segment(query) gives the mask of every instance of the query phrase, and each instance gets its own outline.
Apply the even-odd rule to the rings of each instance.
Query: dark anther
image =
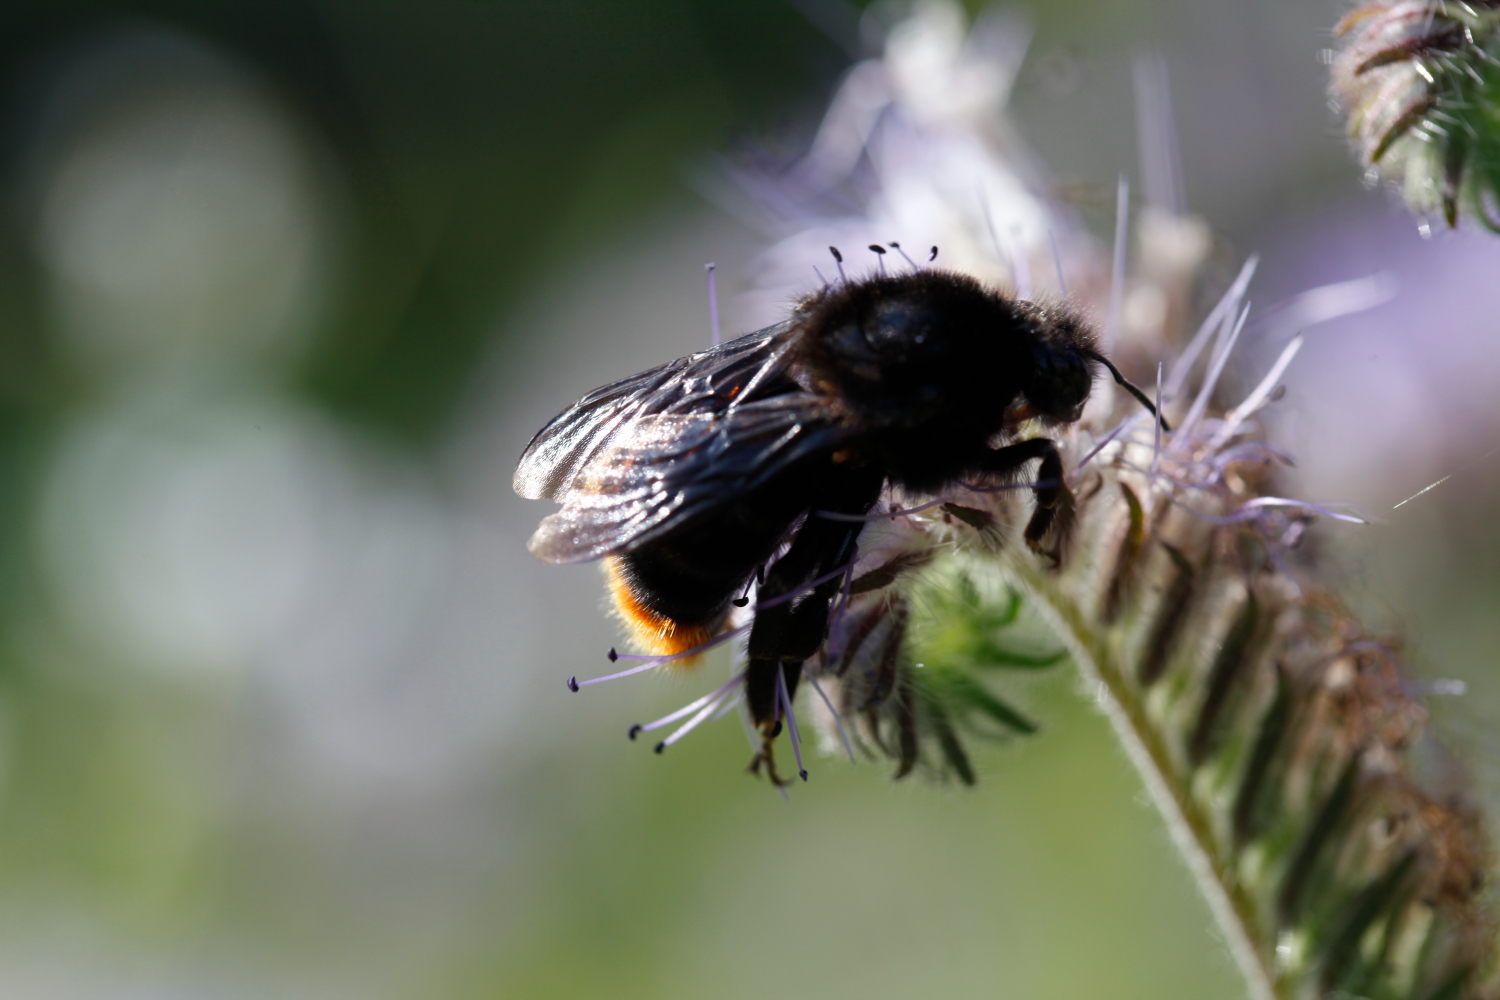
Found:
[[[808,773],[805,769],[799,771],[799,772],[801,778],[805,783],[808,779]]]
[[[877,254],[882,256],[886,254],[886,250],[878,244],[870,244],[868,249]]]
[[[575,676],[570,676],[567,681],[567,686],[570,691],[575,693],[580,690],[580,687]]]
[[[733,599],[731,603],[736,607],[743,608],[748,604],[748,596]]]
[[[628,738],[633,741],[634,741],[639,733],[644,730],[642,724],[633,724],[628,731]]]
[[[934,245],[931,249],[928,260],[929,263],[935,260],[938,254],[938,247]]]
[[[769,738],[774,739],[780,735],[783,729],[782,721],[776,720],[770,733]]]
[[[611,663],[618,661],[618,654],[615,648],[611,647],[607,653],[607,657]]]
[[[836,262],[840,263],[844,262],[842,256],[839,250],[835,246],[830,246],[829,249]]]
[[[665,741],[662,741],[655,745],[654,750],[655,754],[660,754],[663,752],[667,745]]]

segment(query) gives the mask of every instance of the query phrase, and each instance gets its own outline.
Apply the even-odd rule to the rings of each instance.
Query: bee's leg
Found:
[[[1036,486],[1033,490],[1036,508],[1023,534],[1029,547],[1051,559],[1054,563],[1058,561],[1058,551],[1044,549],[1043,541],[1054,526],[1059,510],[1066,507],[1071,497],[1063,480],[1063,470],[1061,458],[1054,442],[1045,438],[1035,438],[990,451],[979,471],[992,474],[1001,474],[1012,472],[1032,459],[1041,459]]]
[[[780,675],[788,702],[795,696],[804,661],[814,655],[825,638],[831,605],[842,583],[836,575],[792,599],[771,603],[806,586],[807,582],[829,574],[852,559],[862,524],[819,517],[814,513],[808,516],[786,554],[770,567],[757,595],[758,607],[749,639],[745,689],[750,716],[763,738],[763,747],[750,768],[755,771],[764,763],[776,781],[770,743],[780,734],[783,725],[777,703],[777,680]],[[818,497],[812,509],[863,515],[878,497],[884,479],[864,475]]]
[[[763,731],[761,747],[747,768],[751,774],[759,774],[764,769],[769,781],[776,787],[786,787],[792,783],[780,777],[776,768],[773,750],[773,744],[775,737],[780,731],[779,722],[774,732],[767,733]]]

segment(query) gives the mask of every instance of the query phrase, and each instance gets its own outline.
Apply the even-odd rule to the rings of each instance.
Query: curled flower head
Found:
[[[1347,14],[1335,29],[1339,47],[1331,57],[1331,88],[1334,102],[1346,117],[1348,133],[1372,182],[1383,177],[1399,187],[1412,210],[1421,214],[1439,214],[1451,228],[1462,210],[1493,230],[1500,229],[1500,156],[1500,130],[1494,125],[1500,103],[1500,5],[1490,2],[1449,3],[1438,0],[1385,1],[1362,4]]]

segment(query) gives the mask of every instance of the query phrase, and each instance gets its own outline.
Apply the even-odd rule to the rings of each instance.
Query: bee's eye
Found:
[[[1026,391],[1027,399],[1038,412],[1055,419],[1068,420],[1076,419],[1076,412],[1088,398],[1091,390],[1092,376],[1085,360],[1072,351],[1058,350],[1049,345],[1040,345],[1033,353],[1032,385]]]

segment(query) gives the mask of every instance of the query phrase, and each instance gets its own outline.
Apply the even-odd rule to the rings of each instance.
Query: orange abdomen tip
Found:
[[[627,628],[634,642],[646,652],[656,656],[673,656],[707,643],[714,637],[717,623],[685,622],[675,620],[645,606],[619,566],[618,557],[610,557],[602,562],[614,611]],[[690,665],[699,658],[695,656],[675,660],[675,664]]]

